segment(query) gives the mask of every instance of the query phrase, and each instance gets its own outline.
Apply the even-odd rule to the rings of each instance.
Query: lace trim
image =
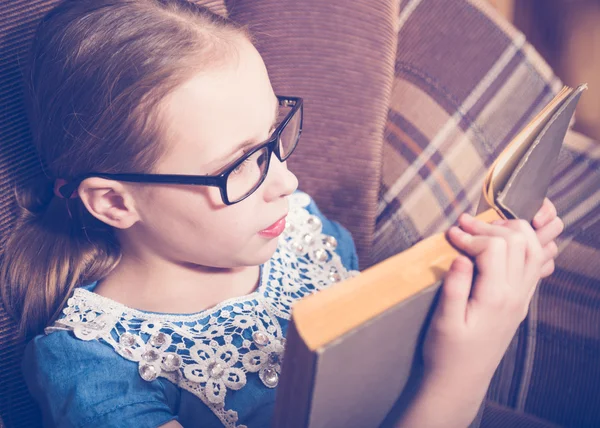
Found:
[[[311,202],[308,195],[298,192],[290,197],[290,210],[285,232],[280,237],[278,248],[271,259],[261,270],[261,280],[258,289],[251,294],[227,300],[214,307],[195,314],[185,315],[156,314],[136,310],[81,288],[76,289],[63,312],[63,317],[45,330],[47,334],[59,330],[71,330],[78,339],[85,340],[100,339],[113,347],[118,354],[131,361],[138,362],[139,375],[148,382],[162,376],[198,397],[210,408],[226,427],[240,427],[237,412],[224,406],[227,390],[241,390],[246,384],[247,376],[256,374],[267,388],[274,388],[278,385],[285,343],[278,317],[289,321],[292,303],[305,296],[358,273],[346,270],[335,250],[337,243],[334,237],[323,234],[321,220],[304,209]]]

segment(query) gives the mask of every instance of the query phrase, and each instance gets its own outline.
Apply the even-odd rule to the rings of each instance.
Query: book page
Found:
[[[560,107],[564,101],[573,91],[573,89],[565,86],[534,118],[525,128],[518,133],[496,159],[488,170],[488,172],[484,180],[482,192],[482,198],[478,212],[490,207],[499,210],[495,203],[495,195],[503,189],[520,160],[530,147],[543,128]]]

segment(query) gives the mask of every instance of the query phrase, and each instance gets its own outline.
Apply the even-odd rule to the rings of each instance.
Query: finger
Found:
[[[552,275],[554,273],[555,269],[555,262],[552,258],[551,260],[547,261],[542,267],[540,271],[540,278],[545,278]]]
[[[491,236],[487,235],[473,235],[453,225],[448,231],[448,237],[451,243],[455,245],[459,249],[471,257],[476,258],[482,255],[489,247],[489,243]]]
[[[489,225],[476,219],[471,220],[465,217],[463,223],[476,233],[485,233],[491,235],[499,235],[504,237],[507,241],[507,278],[513,286],[517,286],[522,293],[528,293],[538,280],[543,258],[543,251],[536,234],[529,223],[523,220],[511,220],[502,222],[503,226],[499,226]],[[518,234],[512,234],[506,235],[506,228]],[[525,251],[522,250],[524,244]]]
[[[513,227],[506,227],[515,221],[497,221],[492,224],[488,224],[477,219],[465,216],[458,221],[466,232],[478,235],[483,235],[499,237],[505,240],[507,245],[506,250],[506,277],[509,285],[517,286],[521,285],[526,258],[526,252],[528,244],[528,237],[518,228],[513,225]]]
[[[528,222],[523,220],[509,221],[506,227],[508,227],[516,231],[520,231],[526,239],[527,243],[526,249],[525,262],[521,287],[526,291],[531,287],[534,287],[539,279],[540,270],[543,264],[543,250],[537,237],[536,233]]]
[[[547,198],[545,198],[541,208],[535,215],[532,223],[534,228],[538,229],[549,223],[551,221],[557,216],[557,212],[556,208],[552,202]]]
[[[493,223],[495,224],[489,224],[482,221],[466,213],[460,216],[458,220],[460,227],[466,232],[473,235],[485,235],[496,236],[499,234],[491,232],[500,228],[499,225],[505,223],[505,220],[500,220]]]
[[[527,242],[528,254],[532,253],[541,255],[542,247],[553,241],[560,233],[564,227],[562,220],[557,217],[545,227],[539,231],[534,231],[530,225],[524,220],[499,220],[492,223],[494,224],[488,224],[468,215],[464,215],[459,218],[459,223],[466,233],[477,235],[500,236],[508,240],[515,240],[520,245],[519,238],[515,237],[509,230],[520,234],[524,234]],[[508,246],[513,249],[513,244]],[[542,240],[538,237],[541,236]]]
[[[556,217],[548,223],[542,227],[536,230],[536,234],[541,245],[544,246],[550,242],[556,239],[564,230],[564,223],[560,217]]]
[[[448,238],[458,249],[475,260],[478,271],[476,278],[475,285],[472,291],[472,297],[477,300],[493,300],[498,296],[505,292],[503,285],[507,283],[507,265],[506,260],[507,246],[505,240],[499,237],[481,236],[473,236],[456,227],[451,227],[448,232]]]
[[[542,264],[544,264],[556,258],[558,254],[558,247],[555,241],[551,241],[550,243],[546,244],[543,248],[543,253]]]
[[[459,217],[459,226],[466,232],[472,235],[500,236],[505,237],[511,234],[511,231],[519,231],[519,228],[514,227],[514,223],[521,220],[506,220],[502,219],[496,220],[491,223],[487,223],[477,218],[473,217],[468,214],[464,214]],[[507,231],[507,226],[510,226],[512,223],[513,227],[508,227],[509,231]]]
[[[437,308],[438,316],[460,323],[464,323],[465,319],[466,309],[472,284],[474,268],[472,262],[466,257],[461,255],[454,260],[449,270],[445,276],[439,303]]]

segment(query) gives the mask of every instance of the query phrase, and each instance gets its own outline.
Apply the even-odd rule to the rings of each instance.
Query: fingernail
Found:
[[[460,228],[456,226],[451,226],[449,230],[449,233],[460,234],[465,233]]]
[[[538,222],[542,222],[542,221],[544,217],[543,213],[539,213],[535,215],[533,221]]]
[[[500,219],[498,220],[496,220],[491,223],[494,225],[505,225],[507,224],[506,220]]]
[[[462,255],[459,255],[455,260],[452,265],[453,268],[457,271],[464,273],[469,273],[471,272],[473,267],[471,261],[466,257]]]

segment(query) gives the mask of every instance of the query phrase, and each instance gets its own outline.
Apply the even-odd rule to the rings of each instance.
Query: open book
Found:
[[[287,428],[378,427],[406,390],[408,380],[414,378],[419,369],[419,347],[441,281],[458,253],[447,241],[443,233],[425,239],[409,249],[366,270],[359,275],[301,300],[294,305],[288,331],[281,379],[278,387],[273,426]],[[565,88],[515,137],[490,167],[484,181],[478,217],[488,222],[501,218],[522,218],[530,221],[543,203],[563,141],[580,95],[587,86],[583,85],[575,89]]]

